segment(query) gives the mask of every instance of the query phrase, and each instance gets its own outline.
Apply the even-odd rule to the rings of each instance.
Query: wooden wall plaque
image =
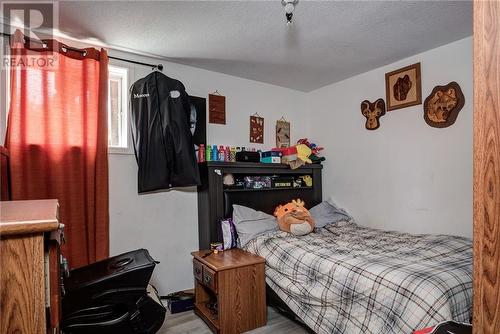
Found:
[[[368,100],[364,100],[361,104],[361,111],[362,115],[366,118],[365,127],[368,130],[377,130],[380,126],[380,118],[386,114],[386,108],[384,100],[380,98],[372,103]]]
[[[255,116],[250,116],[250,142],[253,143],[264,143],[264,118],[259,116],[253,115]]]
[[[455,121],[460,111],[463,107],[465,102],[465,98],[459,85],[455,82],[451,82],[444,86],[436,86],[428,97],[424,100],[424,118],[427,124],[433,127],[440,128],[451,126]]]
[[[218,124],[226,124],[226,107],[225,103],[226,101],[226,97],[221,95],[215,94],[209,94],[209,123]]]

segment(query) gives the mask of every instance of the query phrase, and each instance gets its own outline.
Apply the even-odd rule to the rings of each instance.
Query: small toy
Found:
[[[312,187],[313,183],[313,180],[311,176],[309,175],[305,175],[300,177],[302,178],[302,179],[307,187]]]
[[[215,243],[210,243],[210,250],[215,254],[219,253],[217,252],[222,252],[224,249],[224,247],[223,243],[219,242],[213,242]]]
[[[309,158],[312,162],[313,163],[322,163],[320,162],[327,160],[323,157],[319,157],[319,152],[323,150],[324,148],[317,145],[317,144],[309,142],[308,138],[301,138],[303,139],[299,139],[297,143],[299,144],[303,144],[309,147],[312,151],[309,157]]]
[[[275,209],[274,214],[277,218],[277,222],[279,227],[281,231],[285,231],[294,235],[304,235],[308,234],[314,230],[315,225],[314,220],[311,215],[309,211],[304,207],[304,203],[301,199],[297,199],[284,205],[280,205]]]
[[[285,162],[292,168],[290,169],[296,169],[308,163],[312,163],[311,159],[308,157],[312,154],[312,150],[306,145],[304,144],[299,144],[294,146],[297,152],[296,159]]]

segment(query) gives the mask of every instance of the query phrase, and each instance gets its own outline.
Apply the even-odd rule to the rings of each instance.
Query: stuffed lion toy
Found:
[[[294,235],[305,235],[313,231],[315,224],[313,219],[310,213],[304,206],[304,201],[298,199],[284,205],[280,205],[275,209],[274,214],[277,218],[277,222],[280,230],[290,233]]]

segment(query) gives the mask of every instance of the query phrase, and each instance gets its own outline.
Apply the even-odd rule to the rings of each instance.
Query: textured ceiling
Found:
[[[294,25],[286,27],[283,10],[280,0],[263,1],[173,1],[157,2],[74,1],[60,2],[60,30],[75,38],[94,38],[106,44],[159,56],[175,62],[304,91],[310,91],[323,86],[465,37],[472,34],[472,4],[467,1],[309,1],[301,0],[295,11]]]

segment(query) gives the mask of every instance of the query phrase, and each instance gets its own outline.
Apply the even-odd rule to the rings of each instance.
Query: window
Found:
[[[108,99],[108,141],[109,153],[125,153],[129,154],[133,153],[131,149],[131,140],[128,129],[128,91],[128,78],[129,70],[126,68],[113,66],[109,66]],[[1,138],[4,138],[10,95],[9,88],[9,79],[10,72],[8,68],[3,68],[1,71],[2,76],[0,84],[0,89],[3,90],[0,95],[5,95],[5,105],[0,106],[0,115],[1,119],[0,124],[2,128],[0,132]]]
[[[127,100],[128,88],[128,69],[120,67],[109,66],[108,108],[108,144],[110,153],[130,153],[130,141],[128,127],[128,104]]]

